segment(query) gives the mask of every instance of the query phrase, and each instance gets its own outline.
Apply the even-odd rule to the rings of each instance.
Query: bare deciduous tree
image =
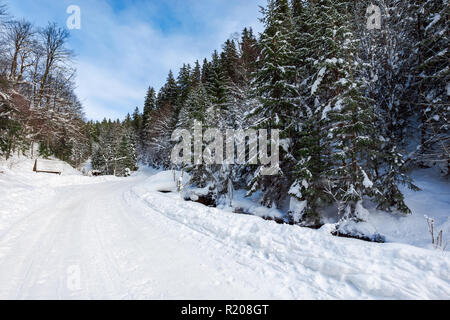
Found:
[[[69,34],[67,30],[58,26],[54,23],[50,23],[47,27],[41,30],[39,33],[43,46],[44,52],[44,64],[38,92],[35,102],[35,106],[39,107],[46,92],[49,82],[49,75],[58,68],[64,68],[64,65],[72,58],[73,54],[70,50],[66,48],[66,44]]]
[[[35,32],[31,23],[24,20],[17,21],[13,21],[9,23],[6,32],[6,41],[10,48],[10,59],[11,59],[8,78],[16,85],[23,77],[24,73],[27,68],[32,66],[32,61],[29,60],[35,49],[35,40],[34,38]]]

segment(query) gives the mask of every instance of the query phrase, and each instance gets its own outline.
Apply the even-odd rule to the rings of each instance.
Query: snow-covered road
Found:
[[[50,186],[53,194],[40,202],[31,197],[37,203],[24,203],[21,208],[30,208],[28,212],[0,231],[0,299],[254,299],[325,299],[344,298],[348,299],[393,298],[450,298],[450,259],[446,253],[400,244],[373,244],[355,240],[332,237],[323,229],[318,231],[268,222],[256,217],[233,214],[182,200],[176,193],[165,194],[158,192],[162,184],[171,185],[170,172],[153,175],[139,174],[127,179],[114,179],[92,183],[88,182]]]
[[[124,196],[137,181],[132,179],[125,181],[67,187],[60,188],[51,201],[15,224],[0,238],[0,298],[28,299],[93,298],[110,298],[121,299],[144,298],[211,298],[245,296],[250,296],[253,291],[237,283],[231,283],[222,287],[221,283],[230,280],[220,262],[196,249],[197,245],[195,236],[188,241],[176,230],[157,222],[145,219],[137,209],[124,200]],[[79,291],[76,278],[78,271],[80,276],[79,281]]]

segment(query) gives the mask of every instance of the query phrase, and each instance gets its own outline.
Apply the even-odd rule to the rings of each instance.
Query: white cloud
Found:
[[[79,0],[77,4],[81,9],[81,30],[72,30],[70,44],[77,55],[76,62],[78,71],[77,84],[77,93],[85,107],[87,118],[96,119],[124,117],[128,112],[132,112],[136,106],[142,106],[147,88],[151,85],[158,89],[165,81],[170,68],[176,73],[183,63],[190,63],[210,56],[214,49],[220,49],[221,44],[234,32],[240,32],[245,26],[252,26],[256,31],[260,31],[258,6],[265,4],[266,0],[245,1],[241,0],[174,0],[168,1],[156,0],[152,1],[138,0],[131,6],[129,1],[124,1],[124,8],[111,7],[112,2],[105,0]],[[41,0],[38,7],[33,0],[23,0],[23,5],[17,4],[28,19],[35,20],[28,15],[40,16],[39,10],[46,18],[62,22],[66,19],[65,7],[72,4],[72,0],[57,1]],[[29,12],[28,4],[33,6],[33,11]]]

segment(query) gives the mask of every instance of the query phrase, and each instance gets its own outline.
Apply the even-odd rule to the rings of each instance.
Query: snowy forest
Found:
[[[224,41],[223,47],[204,60],[186,63],[176,75],[170,70],[165,84],[159,91],[150,85],[143,105],[122,120],[87,121],[82,106],[74,91],[76,72],[73,61],[74,53],[67,48],[68,31],[57,25],[35,26],[25,20],[9,16],[5,6],[0,7],[1,28],[0,57],[0,151],[4,159],[39,145],[39,154],[44,157],[54,156],[78,167],[90,158],[93,170],[104,175],[126,176],[143,166],[186,171],[192,178],[188,188],[215,206],[230,198],[235,190],[247,190],[247,196],[258,195],[260,204],[269,208],[277,208],[286,211],[284,222],[306,226],[320,226],[323,213],[331,211],[348,221],[364,221],[368,212],[364,206],[365,201],[376,203],[378,209],[394,213],[411,214],[399,186],[405,185],[414,190],[419,190],[407,173],[413,169],[436,167],[448,178],[450,166],[448,119],[450,87],[449,83],[448,22],[449,6],[447,0],[361,0],[270,0],[259,14],[264,27],[262,34],[255,34],[250,27]],[[279,173],[274,176],[262,176],[259,165],[193,165],[180,168],[171,163],[171,153],[175,143],[171,138],[176,129],[192,129],[194,121],[202,121],[203,128],[236,129],[279,129],[281,142]],[[373,3],[381,9],[381,29],[367,29],[367,21],[371,13],[366,9]]]
[[[271,300],[397,300],[448,300],[450,296],[450,157],[449,0],[217,0],[213,1],[121,0],[0,0],[0,299],[23,300],[155,300],[167,318],[244,316],[280,319]],[[233,304],[217,302],[215,310],[200,300],[229,299]],[[302,306],[290,303],[277,309],[300,311]],[[231,306],[238,308],[235,314],[226,314]],[[173,307],[159,300],[176,301]],[[267,305],[267,315],[258,313]]]

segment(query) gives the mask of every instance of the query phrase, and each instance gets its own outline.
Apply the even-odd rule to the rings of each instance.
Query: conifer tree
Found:
[[[203,61],[202,67],[201,70],[201,82],[204,84],[202,85],[206,85],[207,80],[209,76],[209,67],[210,65],[207,59],[205,58]]]
[[[171,168],[170,158],[171,150],[173,146],[171,139],[172,132],[176,129],[181,106],[177,106],[179,99],[179,89],[172,72],[170,71],[165,84],[160,90],[157,97],[156,107],[151,114],[151,120],[145,131],[143,159],[149,164],[156,167]]]
[[[92,163],[93,169],[101,172],[106,175],[112,175],[114,174],[116,154],[117,152],[118,139],[117,132],[121,132],[117,129],[116,124],[112,123],[111,120],[107,121],[105,120],[100,127],[99,134],[97,142],[93,144],[92,159]]]
[[[213,105],[216,110],[225,110],[227,106],[227,80],[222,61],[217,51],[214,51],[211,62],[208,67],[208,73],[206,82],[205,87],[210,97],[211,101]]]
[[[155,91],[152,86],[148,90],[145,100],[142,118],[142,129],[139,135],[139,139],[137,144],[138,148],[139,160],[145,162],[148,160],[149,140],[149,133],[153,124],[152,114],[157,108],[157,100]]]
[[[448,73],[446,67],[446,31],[448,20],[440,18],[448,13],[443,0],[425,2],[393,0],[374,1],[381,8],[383,26],[382,30],[367,30],[365,12],[372,1],[330,0],[269,0],[267,7],[262,10],[264,31],[257,40],[251,29],[244,29],[240,41],[226,40],[220,52],[215,51],[210,61],[204,58],[202,66],[197,61],[192,69],[188,64],[182,66],[176,81],[171,72],[158,95],[156,109],[152,112],[148,137],[151,163],[157,166],[172,167],[162,158],[171,152],[170,136],[175,128],[191,129],[195,120],[201,121],[205,130],[212,127],[222,129],[279,129],[281,134],[280,164],[277,176],[261,176],[261,165],[194,165],[186,169],[190,171],[193,185],[217,203],[230,198],[235,187],[248,186],[250,194],[261,190],[261,203],[269,207],[283,208],[290,199],[290,221],[307,225],[320,225],[323,211],[332,205],[345,220],[358,221],[366,219],[368,211],[363,208],[363,200],[372,199],[382,210],[410,213],[398,185],[405,184],[412,189],[416,188],[405,173],[406,164],[418,159],[438,155],[432,161],[449,160],[444,148],[448,143],[446,108]],[[422,135],[421,152],[411,153],[407,160],[402,159],[410,134]],[[417,120],[425,125],[413,125]]]
[[[265,26],[265,31],[261,34],[260,43],[261,53],[259,57],[260,66],[256,72],[256,77],[254,82],[255,94],[260,102],[252,114],[258,118],[257,128],[276,129],[281,130],[280,137],[286,142],[280,156],[281,169],[278,176],[263,177],[259,175],[260,169],[256,170],[250,185],[250,194],[258,190],[264,190],[262,202],[266,206],[280,205],[286,195],[289,184],[292,165],[289,138],[293,138],[294,126],[292,122],[295,118],[296,108],[295,98],[297,94],[295,86],[295,76],[293,37],[293,19],[291,9],[287,0],[270,0],[267,8],[262,11],[264,16],[262,20]]]
[[[191,68],[189,64],[184,64],[182,68],[180,70],[177,81],[177,86],[179,91],[178,93],[177,106],[180,107],[184,104],[188,96],[191,89]]]
[[[236,83],[238,82],[238,76],[239,56],[237,50],[235,40],[227,40],[223,47],[222,58],[222,62],[224,69],[225,75],[231,82]]]
[[[358,58],[358,40],[350,24],[350,20],[345,1],[336,2],[326,0],[319,2],[316,8],[315,22],[317,30],[316,38],[320,39],[314,49],[317,55],[317,60],[313,62],[317,71],[314,81],[311,86],[311,93],[315,99],[315,103],[322,112],[322,128],[328,131],[326,139],[326,162],[327,167],[324,173],[326,180],[326,190],[338,201],[339,213],[347,219],[363,219],[360,207],[364,196],[374,196],[379,192],[372,181],[373,177],[373,171],[369,165],[371,158],[377,156],[381,143],[377,134],[376,126],[377,120],[369,99],[364,94],[364,84],[359,77],[361,73],[361,63]]]
[[[207,112],[211,105],[207,94],[205,89],[201,83],[193,88],[188,95],[184,104],[180,112],[177,127],[181,128],[185,128],[189,130],[193,128],[194,121],[196,120],[206,124],[206,120],[209,116]]]
[[[239,83],[250,81],[253,77],[253,75],[257,67],[257,61],[259,54],[259,48],[257,39],[255,37],[251,28],[244,28],[239,45],[240,51],[239,74]]]
[[[157,101],[158,107],[164,106],[165,104],[169,104],[175,107],[178,99],[179,89],[177,85],[176,81],[173,75],[172,71],[170,71],[165,84],[161,89],[158,95]]]
[[[296,72],[298,80],[296,84],[298,91],[298,123],[296,127],[297,138],[294,142],[293,149],[293,156],[295,160],[294,175],[295,179],[288,192],[290,196],[290,206],[289,217],[292,222],[297,223],[317,225],[320,221],[319,209],[326,199],[322,189],[322,176],[325,166],[322,155],[324,150],[323,139],[326,136],[321,126],[322,114],[322,108],[311,92],[312,83],[317,72],[316,63],[318,56],[313,48],[315,36],[317,31],[314,25],[317,13],[316,6],[310,2],[293,1],[293,13],[295,25],[295,34],[294,39]]]
[[[147,92],[144,104],[142,119],[144,129],[148,124],[152,111],[156,109],[156,93],[153,87],[149,87],[148,91]]]
[[[132,118],[132,125],[134,130],[137,135],[139,135],[143,127],[143,120],[142,115],[138,107],[136,107],[133,113]],[[119,120],[118,120],[119,122],[121,121]]]
[[[123,126],[121,138],[117,148],[117,152],[115,164],[115,169],[116,175],[125,176],[129,175],[131,171],[135,171],[137,168],[137,156],[136,141],[136,137],[132,129],[129,126],[125,125]]]
[[[417,85],[420,95],[418,103],[422,119],[421,136],[421,145],[419,146],[420,158],[423,162],[430,164],[437,162],[443,174],[448,176],[450,168],[450,151],[449,116],[450,74],[449,62],[450,56],[449,49],[449,19],[450,9],[447,1],[441,0],[427,1],[419,7],[424,16],[418,14],[422,19],[422,33],[418,39],[417,48],[419,55],[419,62],[417,67],[418,75],[418,83]]]
[[[201,67],[198,60],[197,60],[193,69],[190,82],[191,82],[191,86],[194,88],[201,84],[202,72]]]

